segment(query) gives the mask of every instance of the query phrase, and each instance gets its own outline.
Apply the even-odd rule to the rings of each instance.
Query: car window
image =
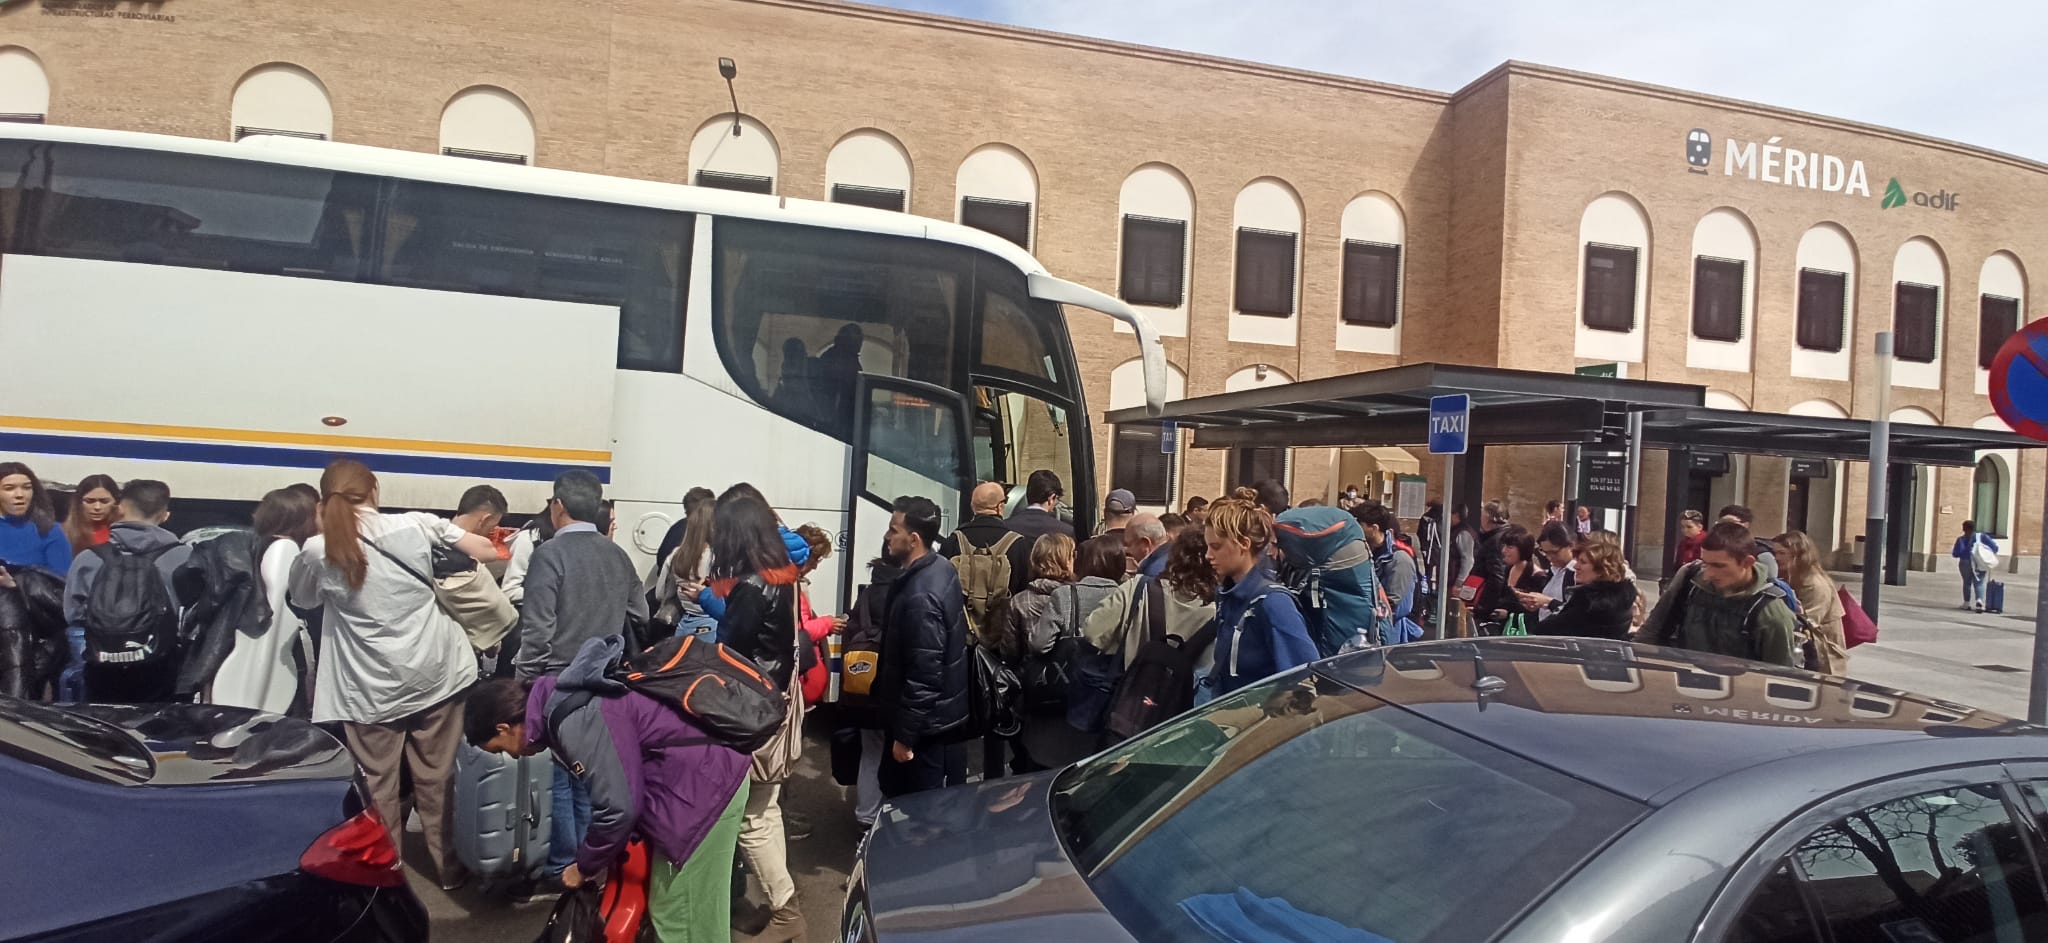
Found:
[[[1807,906],[1796,875],[1789,863],[1781,862],[1748,902],[1725,938],[1726,943],[1820,943],[1815,917]]]
[[[1641,813],[1639,804],[1524,760],[1334,682],[1298,671],[1240,691],[1074,767],[1056,781],[1053,809],[1062,840],[1100,899],[1134,937],[1144,942],[1264,938],[1466,942],[1489,937]]]
[[[2017,943],[2048,938],[2048,912],[2025,835],[1994,784],[1928,792],[1878,805],[1842,818],[1805,840],[1790,856],[1836,941],[1871,940],[1905,943]]]

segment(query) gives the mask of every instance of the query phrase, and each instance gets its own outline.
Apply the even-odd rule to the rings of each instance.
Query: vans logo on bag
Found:
[[[873,672],[875,666],[871,663],[865,662],[855,662],[844,666],[844,672],[849,675],[859,675]]]

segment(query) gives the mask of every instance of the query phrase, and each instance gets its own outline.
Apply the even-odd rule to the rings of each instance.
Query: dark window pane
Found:
[[[1333,682],[1294,672],[1240,690],[1074,766],[1054,780],[1051,810],[1062,840],[1101,902],[1136,940],[1307,939],[1458,943],[1489,939],[1643,811],[1641,806]],[[1313,933],[1211,934],[1203,926],[1255,926],[1259,916],[1294,929],[1325,923]],[[1456,881],[1418,862],[1458,861]],[[1372,783],[1372,799],[1360,801],[1361,783]]]
[[[960,481],[959,422],[957,411],[944,403],[918,395],[882,387],[870,387],[867,417],[868,453],[885,461],[868,463],[863,488],[872,494],[918,493],[920,482],[904,480],[898,469],[905,470],[920,478],[949,485]]]
[[[1979,345],[1979,366],[1988,369],[2000,348],[2020,327],[2019,299],[1992,295],[1984,295],[1980,297]]]
[[[402,180],[396,184],[387,216],[384,255],[385,280],[393,285],[620,307],[618,367],[631,370],[678,371],[681,363],[682,325],[694,227],[692,215],[671,211]]]
[[[529,162],[527,156],[510,153],[449,147],[445,147],[441,150],[444,155],[502,163],[524,165]]]
[[[1849,815],[1808,838],[1792,854],[1836,940],[2031,940],[2048,938],[2048,916],[2027,842],[1995,785],[1983,785],[1930,792],[1880,805]]]
[[[376,199],[377,182],[369,177],[267,163],[83,145],[0,141],[0,215],[9,224],[0,228],[0,247],[7,251],[85,259],[112,260],[275,275],[356,280],[367,267],[368,224]]]
[[[976,288],[977,311],[980,324],[978,366],[994,371],[1004,371],[1057,386],[1063,381],[1061,365],[1066,355],[1060,340],[1065,322],[1058,305],[1029,297],[1026,277],[1017,269],[988,259],[978,266]]]
[[[328,140],[326,135],[314,132],[275,129],[245,126],[235,126],[232,140],[239,141],[247,137],[260,135],[279,136],[310,140]]]
[[[1746,263],[1740,260],[1696,256],[1693,291],[1693,333],[1697,338],[1730,342],[1739,341],[1743,335],[1743,301],[1745,293]]]
[[[1166,504],[1169,498],[1173,455],[1162,453],[1163,427],[1148,425],[1116,425],[1110,487],[1129,489],[1140,504]]]
[[[976,261],[971,250],[919,239],[729,218],[717,219],[713,295],[714,331],[724,363],[744,392],[776,412],[844,440],[851,434],[853,384],[860,372],[922,381],[948,389],[962,389],[966,371],[955,344]]]
[[[1636,317],[1638,250],[1633,247],[1588,243],[1585,249],[1585,265],[1583,275],[1582,321],[1588,329],[1626,333],[1635,329]]]
[[[1287,484],[1286,469],[1288,450],[1283,448],[1241,448],[1230,451],[1230,477],[1228,487],[1233,488],[1251,486],[1259,481],[1268,479]]]
[[[1186,221],[1126,215],[1123,220],[1120,297],[1131,303],[1173,308],[1183,303],[1187,229]]]
[[[1895,353],[1900,360],[1930,364],[1937,358],[1939,349],[1940,311],[1941,301],[1939,288],[1935,286],[1901,282],[1895,285],[1894,323]]]
[[[906,194],[904,190],[841,184],[834,184],[831,190],[831,202],[902,212],[906,207]]]
[[[696,173],[694,183],[699,186],[763,194],[773,194],[773,177],[700,170]]]
[[[1846,274],[1812,269],[1800,269],[1796,321],[1796,342],[1800,348],[1837,353],[1843,349],[1846,318]]]
[[[965,225],[998,235],[1024,248],[1029,249],[1033,207],[1030,203],[967,197],[962,199],[961,222]]]
[[[46,116],[40,113],[0,113],[0,123],[14,123],[41,124],[45,123]]]
[[[1283,317],[1292,316],[1294,309],[1297,234],[1240,228],[1237,235],[1237,259],[1235,303],[1238,313]]]
[[[1819,940],[1816,921],[1807,906],[1797,878],[1789,864],[1781,863],[1757,890],[1738,917],[1726,939],[1726,943],[1815,943]]]
[[[1341,317],[1345,323],[1389,327],[1397,324],[1401,289],[1401,246],[1353,240],[1345,242]]]

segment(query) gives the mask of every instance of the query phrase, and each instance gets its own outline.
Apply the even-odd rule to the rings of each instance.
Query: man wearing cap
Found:
[[[1133,493],[1126,489],[1114,489],[1105,497],[1103,518],[1096,532],[1097,536],[1113,533],[1121,534],[1136,511],[1136,502]]]

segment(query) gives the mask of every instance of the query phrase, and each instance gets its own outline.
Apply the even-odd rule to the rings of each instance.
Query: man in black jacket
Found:
[[[1079,539],[1074,526],[1060,519],[1057,512],[1060,501],[1064,496],[1063,483],[1057,474],[1047,469],[1041,469],[1031,473],[1027,479],[1024,503],[1017,512],[1004,522],[1007,528],[1023,535],[1031,541],[1048,534],[1061,534]]]
[[[1016,532],[1010,529],[1001,515],[1007,490],[998,482],[983,482],[976,487],[971,496],[972,519],[941,540],[938,545],[938,554],[948,560],[958,557],[971,548],[985,548],[997,545],[1008,535]],[[1030,556],[1035,537],[1021,535],[1022,539],[1013,542],[1006,555],[1011,565],[1010,592],[1019,593],[1030,580]]]
[[[964,599],[958,576],[951,563],[931,551],[939,539],[940,511],[930,499],[908,496],[896,500],[886,543],[889,560],[904,570],[890,593],[875,692],[891,747],[877,775],[884,796],[893,797],[965,782],[965,752],[959,741],[968,721],[968,649]]]

